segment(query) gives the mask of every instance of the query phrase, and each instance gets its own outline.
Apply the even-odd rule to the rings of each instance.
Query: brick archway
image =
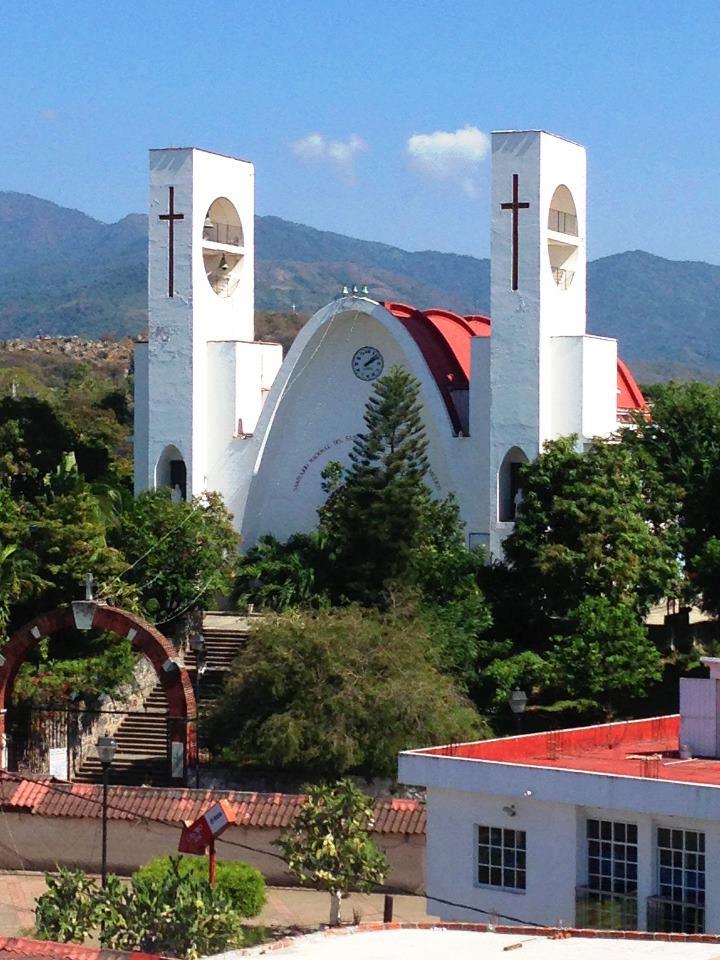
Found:
[[[185,783],[188,769],[194,764],[197,750],[196,727],[197,708],[192,684],[185,669],[175,658],[175,651],[170,641],[156,629],[141,618],[127,611],[94,601],[78,601],[38,616],[15,631],[7,644],[0,653],[0,768],[7,767],[6,720],[15,680],[20,667],[34,647],[45,637],[49,637],[64,629],[103,630],[130,639],[133,650],[145,655],[153,665],[168,702],[169,772],[173,781]]]

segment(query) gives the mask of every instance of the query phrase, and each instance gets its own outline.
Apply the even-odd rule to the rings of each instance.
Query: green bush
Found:
[[[218,861],[216,865],[216,887],[231,903],[234,909],[243,917],[254,917],[260,912],[266,901],[266,890],[264,878],[257,869],[241,862]],[[151,886],[156,887],[172,872],[171,859],[168,855],[152,860],[133,874],[133,884],[136,889]],[[199,880],[208,880],[208,864],[206,858],[191,856],[184,856],[179,859],[178,870],[181,877],[187,876]],[[172,858],[175,862],[179,858]]]
[[[57,874],[45,873],[46,892],[37,899],[35,918],[35,934],[40,939],[62,942],[82,942],[95,925],[97,920],[97,905],[95,901],[96,886],[93,879],[81,870],[71,870],[59,866]]]

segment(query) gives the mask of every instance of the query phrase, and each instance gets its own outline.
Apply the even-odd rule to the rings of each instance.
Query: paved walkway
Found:
[[[260,915],[253,922],[258,924],[285,928],[290,927],[317,928],[320,923],[328,923],[330,899],[328,894],[312,890],[281,887],[268,887],[268,902]],[[0,936],[30,935],[34,924],[35,899],[45,891],[44,875],[36,873],[0,871]],[[382,920],[384,899],[382,895],[352,894],[342,905],[342,919],[349,921],[355,920]],[[404,921],[427,920],[424,897],[394,896],[394,919]]]

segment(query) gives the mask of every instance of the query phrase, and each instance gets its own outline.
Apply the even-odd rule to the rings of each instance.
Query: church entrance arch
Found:
[[[73,602],[69,605],[38,616],[17,630],[0,653],[0,769],[7,769],[6,720],[15,681],[20,667],[40,641],[65,629],[102,630],[130,640],[133,650],[144,655],[152,663],[168,702],[168,764],[170,779],[176,783],[186,783],[188,770],[194,765],[197,750],[196,729],[197,708],[191,681],[186,670],[175,658],[175,651],[170,641],[155,628],[141,618],[127,611],[91,600]]]
[[[514,522],[516,515],[520,492],[519,472],[521,465],[528,462],[528,458],[519,447],[512,447],[506,454],[500,466],[498,477],[498,522]]]

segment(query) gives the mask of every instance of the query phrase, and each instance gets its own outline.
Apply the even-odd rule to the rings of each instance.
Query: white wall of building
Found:
[[[303,328],[284,363],[267,400],[252,445],[255,455],[246,503],[237,507],[243,515],[243,540],[249,545],[267,531],[283,538],[300,530],[308,531],[317,527],[317,510],[324,501],[321,473],[329,461],[347,462],[354,436],[363,430],[363,413],[374,384],[356,378],[350,364],[355,351],[364,346],[375,346],[383,355],[385,373],[394,365],[401,365],[419,380],[432,469],[427,481],[440,497],[455,489],[469,529],[477,529],[482,503],[478,488],[482,461],[472,462],[473,447],[468,438],[455,437],[446,407],[417,345],[401,323],[380,305],[363,297],[336,301],[317,313]]]
[[[467,920],[478,919],[473,907],[544,924],[575,923],[575,888],[587,882],[585,823],[588,817],[635,823],[638,827],[638,928],[646,928],[646,897],[657,895],[657,827],[704,831],[706,844],[706,932],[720,932],[720,786],[655,779],[651,777],[615,775],[423,753],[410,751],[399,755],[399,779],[402,783],[427,786],[428,812],[428,910],[446,919]],[[527,831],[527,886],[525,892],[495,890],[475,884],[474,858],[476,854],[475,828],[478,824]],[[465,907],[449,907],[438,900],[447,900]],[[513,817],[503,808],[515,808]]]
[[[427,888],[428,912],[448,920],[471,921],[480,919],[479,910],[517,919],[531,924],[576,925],[575,890],[587,884],[586,820],[591,818],[632,823],[638,827],[638,929],[647,929],[646,898],[657,895],[657,829],[663,827],[704,832],[706,847],[706,932],[720,932],[720,826],[716,820],[643,813],[636,810],[553,802],[511,795],[487,795],[434,788],[428,791]],[[522,830],[527,833],[527,886],[525,891],[504,891],[476,884],[477,854],[476,827],[480,825]],[[452,907],[442,901],[465,905]],[[508,814],[509,808],[517,811],[513,817]]]

